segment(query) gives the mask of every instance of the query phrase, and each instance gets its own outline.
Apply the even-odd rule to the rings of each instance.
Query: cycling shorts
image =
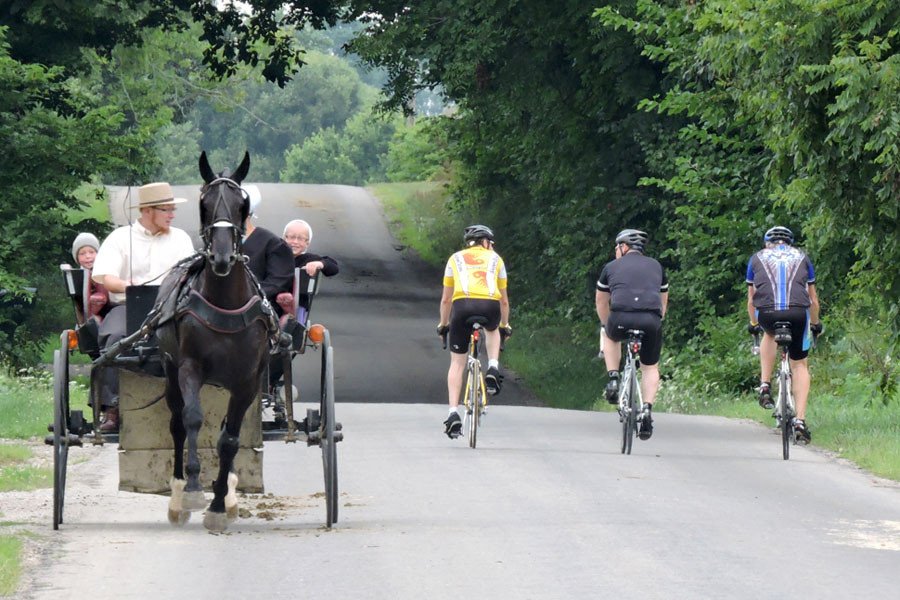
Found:
[[[784,310],[762,310],[757,313],[758,321],[766,333],[774,335],[776,322],[782,321],[791,322],[791,333],[792,341],[789,347],[789,357],[793,360],[801,360],[807,358],[810,345],[810,336],[807,328],[808,318],[808,312],[806,308],[797,307]]]
[[[449,327],[449,341],[451,353],[464,354],[468,352],[468,344],[472,331],[472,327],[465,324],[468,318],[475,316],[481,316],[487,319],[484,329],[491,331],[496,330],[500,323],[500,302],[496,300],[463,298],[452,303]]]
[[[612,311],[605,326],[607,336],[614,341],[621,342],[627,339],[627,330],[633,329],[644,331],[640,353],[640,360],[642,364],[650,366],[657,364],[660,358],[662,344],[661,317],[655,312],[638,312]]]

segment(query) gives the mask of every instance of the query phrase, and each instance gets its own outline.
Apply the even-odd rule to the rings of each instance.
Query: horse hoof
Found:
[[[168,520],[173,526],[182,527],[189,521],[191,513],[188,511],[180,511],[169,509],[168,512]]]
[[[182,505],[183,509],[187,511],[194,511],[206,509],[207,503],[203,491],[193,491],[189,492],[185,491],[183,496]]]
[[[238,505],[233,505],[235,506],[230,506],[226,508],[226,517],[229,522],[233,522],[238,518],[239,512]]]
[[[204,519],[203,524],[206,529],[212,532],[223,532],[227,529],[228,520],[225,513],[221,513],[208,511],[204,515]]]

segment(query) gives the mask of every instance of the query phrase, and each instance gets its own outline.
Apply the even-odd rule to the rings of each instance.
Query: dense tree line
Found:
[[[743,268],[765,229],[778,222],[793,228],[818,265],[826,322],[839,328],[856,318],[888,333],[888,357],[895,349],[900,323],[900,258],[898,144],[900,74],[897,49],[900,7],[876,0],[709,0],[701,3],[660,0],[558,0],[449,0],[288,3],[248,1],[249,14],[230,6],[215,12],[206,1],[173,0],[157,3],[116,3],[129,10],[103,11],[104,3],[71,2],[70,23],[115,28],[115,36],[67,36],[105,60],[126,44],[138,44],[150,31],[198,29],[204,65],[217,75],[238,75],[242,64],[258,65],[263,78],[284,86],[306,60],[303,44],[285,28],[308,24],[316,27],[361,19],[366,29],[348,43],[369,65],[387,71],[388,107],[408,109],[419,91],[439,89],[458,111],[429,128],[443,155],[431,164],[453,164],[453,208],[460,214],[478,215],[498,229],[509,265],[518,265],[514,292],[521,311],[574,320],[587,333],[593,324],[591,286],[598,269],[609,257],[613,234],[624,226],[642,227],[651,233],[650,251],[662,259],[671,273],[673,305],[666,331],[673,345],[727,344],[740,329]],[[351,172],[359,158],[350,158],[338,128],[314,134],[296,146],[280,171],[302,176],[311,164],[331,165],[337,178]],[[25,64],[58,65],[57,82],[68,69],[83,69],[84,55],[56,42],[26,53],[27,23],[35,23],[51,3],[12,3],[31,7],[19,21],[8,56]],[[130,114],[107,110],[104,131],[122,130]],[[31,102],[42,107],[61,98],[72,103],[80,91],[63,87],[57,95]],[[146,147],[140,137],[119,154],[133,155]],[[51,202],[64,207],[63,196]]]
[[[651,232],[650,252],[660,257],[671,273],[672,308],[666,327],[671,349],[703,349],[708,357],[732,355],[745,318],[743,277],[748,255],[760,247],[762,231],[775,224],[789,225],[817,264],[826,322],[875,363],[886,391],[891,389],[900,321],[900,224],[900,161],[897,135],[900,131],[899,5],[872,0],[711,0],[704,2],[637,1],[579,2],[425,0],[395,18],[373,21],[367,35],[351,42],[354,49],[389,72],[393,106],[404,106],[418,88],[440,85],[461,110],[446,126],[455,160],[454,202],[460,212],[480,216],[499,229],[504,255],[515,270],[514,296],[526,312],[587,325],[594,322],[590,288],[598,268],[609,258],[612,238],[621,227],[638,227]]]

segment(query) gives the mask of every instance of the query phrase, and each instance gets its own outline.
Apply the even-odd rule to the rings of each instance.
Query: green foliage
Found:
[[[421,119],[413,124],[398,128],[389,146],[386,161],[386,173],[388,180],[393,182],[414,181],[426,181],[434,179],[445,178],[449,169],[448,150],[445,119],[440,117]]]
[[[367,111],[362,111],[353,116],[341,132],[329,127],[313,135],[303,142],[290,148],[285,155],[285,166],[280,176],[281,180],[287,182],[320,183],[336,183],[354,185],[362,185],[369,181],[383,180],[385,176],[384,163],[390,141],[397,126],[397,118],[379,117]]]
[[[373,192],[381,201],[395,237],[403,244],[414,249],[422,259],[434,267],[443,268],[449,255],[459,248],[461,233],[466,225],[471,224],[471,219],[462,215],[448,212],[445,185],[433,182],[416,182],[414,183],[384,183],[371,186]]]
[[[16,306],[32,297],[23,290],[34,286],[68,254],[71,242],[78,229],[69,222],[69,212],[84,206],[75,193],[81,182],[89,180],[92,173],[114,165],[129,151],[129,141],[121,132],[124,115],[110,106],[96,106],[76,81],[65,78],[60,69],[19,63],[10,57],[3,30],[0,30],[0,138],[8,141],[4,176],[0,182],[0,194],[5,200],[0,207],[0,219],[4,224],[4,243],[0,248],[0,289],[7,290],[0,311],[0,362],[8,364],[27,364],[27,355],[45,333],[29,327],[26,320],[31,312]]]
[[[679,138],[713,141],[727,152],[711,156],[708,146],[682,147],[669,159],[678,167],[671,178],[646,180],[680,196],[690,205],[719,196],[715,213],[740,223],[734,208],[748,201],[757,203],[756,214],[740,210],[757,234],[774,221],[788,223],[803,233],[820,275],[825,302],[864,302],[869,295],[890,308],[893,336],[900,325],[896,299],[900,293],[900,272],[895,268],[900,255],[898,128],[900,124],[900,74],[897,47],[900,6],[875,0],[796,0],[789,2],[756,3],[717,1],[677,4],[649,1],[638,3],[638,14],[631,19],[608,7],[597,12],[605,26],[630,30],[643,46],[643,54],[664,66],[668,76],[666,92],[643,105],[646,109],[687,119]],[[746,232],[737,229],[731,239],[748,239]]]
[[[307,64],[284,88],[251,79],[235,82],[234,94],[224,94],[199,101],[189,117],[201,131],[200,146],[209,152],[211,161],[230,163],[247,148],[253,157],[252,178],[257,181],[278,181],[279,173],[285,169],[285,153],[293,146],[301,144],[315,134],[330,129],[335,133],[341,133],[354,115],[364,112],[376,101],[377,91],[361,81],[359,75],[345,59],[311,51],[307,56]],[[346,168],[337,167],[335,173],[346,173]],[[337,180],[341,183],[354,182]]]

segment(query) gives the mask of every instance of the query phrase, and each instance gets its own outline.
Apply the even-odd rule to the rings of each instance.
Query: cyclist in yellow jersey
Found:
[[[466,323],[467,318],[478,315],[488,319],[484,327],[489,363],[485,378],[485,384],[489,394],[495,395],[500,392],[502,378],[499,372],[500,328],[504,328],[507,336],[512,332],[509,326],[509,304],[507,292],[507,274],[503,259],[493,250],[494,235],[491,229],[483,225],[473,225],[465,229],[464,240],[465,248],[450,257],[446,266],[443,281],[443,292],[440,305],[440,321],[436,331],[441,336],[449,332],[451,359],[448,376],[449,415],[444,424],[446,434],[453,439],[460,434],[462,423],[458,408],[469,338],[472,330]]]

